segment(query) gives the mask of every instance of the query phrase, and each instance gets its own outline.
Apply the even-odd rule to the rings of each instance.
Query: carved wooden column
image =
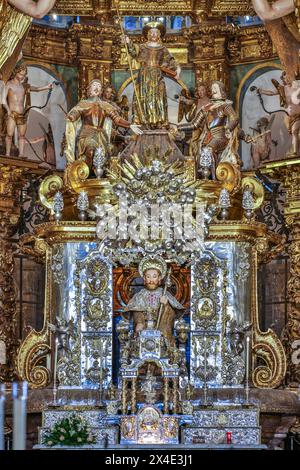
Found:
[[[169,379],[168,377],[164,377],[164,413],[167,414],[168,414],[169,406]]]
[[[16,299],[17,294],[13,275],[14,273],[14,257],[15,247],[11,238],[16,231],[18,225],[20,213],[20,193],[26,182],[28,172],[32,173],[32,170],[38,168],[38,165],[11,158],[9,159],[0,157],[0,380],[9,381],[15,378],[15,361],[17,349],[19,344],[17,328],[17,322]]]
[[[111,82],[112,48],[113,44],[113,40],[117,33],[114,26],[104,26],[82,25],[77,24],[73,26],[73,28],[77,35],[78,41],[78,52],[79,92],[79,98],[82,98],[85,94],[86,89],[90,81],[94,79],[100,79],[104,85],[105,85]]]
[[[136,412],[136,408],[137,396],[136,398],[137,392],[137,379],[136,377],[132,379],[132,389],[131,402],[131,406],[132,414],[135,414]]]
[[[192,44],[191,52],[196,75],[196,82],[203,82],[208,84],[216,80],[224,82],[227,89],[229,85],[229,71],[226,54],[226,27],[219,25],[213,25],[208,27],[204,30],[201,26],[197,28],[193,28],[189,34],[188,34]]]
[[[178,413],[178,378],[174,378],[173,381],[173,413],[176,414]]]
[[[123,415],[127,414],[127,380],[128,379],[124,378],[122,380],[122,413]]]
[[[288,250],[290,259],[290,275],[288,283],[288,299],[290,304],[287,323],[283,332],[282,341],[286,350],[287,360],[287,370],[286,379],[287,385],[297,387],[300,382],[300,165],[296,164],[283,169],[284,185],[287,191],[285,206],[285,214],[286,222],[290,229],[290,242]]]

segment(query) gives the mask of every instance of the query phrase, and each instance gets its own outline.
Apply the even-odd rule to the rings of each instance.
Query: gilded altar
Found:
[[[253,13],[248,2],[141,2],[118,2],[117,9],[108,2],[77,2],[75,11],[100,22],[73,24],[66,33],[47,31],[35,42],[42,29],[39,25],[32,26],[25,45],[26,54],[31,57],[45,55],[45,62],[54,60],[55,50],[60,50],[60,66],[77,68],[78,102],[90,117],[67,124],[67,149],[73,149],[64,172],[50,171],[39,181],[39,202],[48,217],[19,239],[21,251],[45,266],[45,302],[42,314],[42,329],[29,327],[19,344],[12,344],[16,358],[13,366],[18,376],[29,383],[32,393],[47,390],[39,441],[57,422],[76,410],[91,421],[98,447],[154,444],[179,445],[222,445],[226,443],[226,432],[233,433],[235,445],[259,446],[261,441],[259,396],[265,392],[281,388],[288,374],[297,374],[297,366],[291,366],[290,359],[295,356],[292,343],[297,337],[297,227],[295,221],[295,181],[288,192],[287,223],[293,225],[293,275],[289,287],[293,300],[291,320],[282,338],[259,320],[258,295],[258,272],[260,264],[275,257],[282,251],[285,240],[265,224],[260,214],[266,197],[264,179],[242,169],[239,144],[242,132],[237,110],[228,95],[231,67],[276,55],[263,26],[242,30],[218,21],[224,12],[234,15]],[[128,52],[139,50],[140,35],[131,34],[128,50],[118,29],[118,23],[110,21],[114,14],[152,14],[154,6],[156,11],[190,13],[194,24],[164,38],[164,47],[151,44],[144,48],[157,47],[168,59],[147,61],[155,56],[152,51],[143,59],[141,69],[133,59],[128,73]],[[209,107],[202,107],[198,117],[183,136],[179,122],[174,122],[181,98],[188,95],[189,66],[193,62],[195,83],[208,81],[218,86],[216,95],[208,100],[219,121],[214,129]],[[96,99],[86,95],[92,82],[112,86],[112,77],[119,86],[115,99],[108,103],[103,99],[102,87]],[[190,130],[199,132],[199,146],[195,155],[189,155]],[[74,5],[62,0],[55,3],[58,14],[74,13]],[[13,266],[9,251],[4,261],[10,270],[5,281],[8,286]],[[176,62],[183,67],[182,79],[174,76]],[[220,134],[223,138],[222,146],[209,144]],[[9,208],[13,218],[18,216],[17,203]],[[263,173],[276,176],[276,164]],[[185,231],[185,223],[194,234],[190,239]],[[219,110],[230,108],[231,119]],[[102,118],[95,122],[95,105]],[[7,247],[7,239],[0,238],[1,246]],[[8,181],[8,167],[1,178]],[[289,179],[289,166],[283,178]],[[5,181],[0,188],[6,194]],[[136,119],[140,112],[145,119]]]

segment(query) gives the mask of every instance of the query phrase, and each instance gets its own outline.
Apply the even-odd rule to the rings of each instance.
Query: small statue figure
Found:
[[[174,324],[176,316],[176,311],[182,312],[179,318],[184,312],[184,307],[178,302],[176,298],[167,291],[163,296],[163,289],[160,285],[167,272],[167,267],[165,262],[161,257],[157,256],[153,257],[149,256],[144,258],[139,265],[139,270],[140,276],[144,278],[144,283],[145,287],[133,296],[124,310],[124,312],[133,312],[134,328],[134,336],[137,337],[140,331],[146,330],[147,322],[147,318],[146,314],[150,307],[156,310],[156,321],[158,318],[158,314],[161,303],[165,307],[160,320],[158,328],[162,333],[165,339],[171,347],[175,345],[174,330]]]
[[[112,380],[109,387],[109,398],[111,401],[119,399],[118,398],[118,391],[116,387],[113,383]]]
[[[102,96],[102,100],[108,103],[115,108],[118,114],[124,119],[128,122],[129,116],[129,107],[128,100],[127,96],[123,96],[119,99],[117,99],[115,89],[110,85],[106,85],[103,91]],[[130,138],[130,136],[127,137],[128,129],[121,129],[114,125],[112,119],[106,117],[104,127],[108,136],[108,139],[112,146],[115,151],[114,155],[117,154],[121,151],[125,144],[126,140]]]
[[[233,139],[233,131],[237,128],[239,120],[237,115],[232,106],[232,102],[226,99],[225,85],[222,82],[216,81],[212,83],[211,92],[212,97],[209,103],[205,105],[200,109],[191,123],[187,124],[182,124],[178,126],[178,131],[194,131],[198,130],[201,134],[201,144],[199,152],[203,146],[211,148],[214,159],[215,167],[219,164],[222,159],[222,155],[225,150]],[[231,163],[235,164],[238,162],[233,160]]]
[[[92,167],[93,158],[96,150],[101,148],[106,156],[108,149],[109,142],[107,134],[105,130],[105,119],[110,118],[116,126],[131,128],[134,133],[139,134],[143,134],[137,125],[131,124],[120,116],[115,106],[112,105],[106,101],[103,101],[100,97],[102,93],[102,84],[100,80],[94,79],[89,85],[87,91],[88,98],[80,101],[67,115],[66,136],[66,157],[68,162],[72,163],[76,158],[85,160],[89,167]],[[76,141],[77,128],[79,133],[76,147]]]
[[[250,322],[245,322],[239,326],[234,318],[233,320],[229,321],[227,329],[227,333],[229,341],[229,348],[232,356],[238,356],[243,352],[244,348],[244,343],[245,333],[251,329],[252,323]]]
[[[183,90],[179,100],[178,123],[185,117],[188,122],[192,122],[201,108],[208,104],[210,101],[208,94],[208,90],[207,86],[203,83],[199,83],[196,88],[195,99],[190,99],[185,96],[185,90]],[[193,131],[192,136],[189,142],[189,155],[194,156],[196,160],[199,154],[201,131],[199,128]]]
[[[63,355],[67,355],[71,353],[71,345],[70,341],[74,336],[74,322],[72,318],[70,321],[64,318],[56,317],[56,324],[48,323],[48,327],[58,341],[58,350],[62,350],[61,351]]]
[[[203,106],[207,105],[210,101],[209,93],[208,88],[204,83],[200,82],[197,86],[194,99],[187,95],[187,90],[183,89],[179,98],[178,123],[185,117],[188,122],[191,122],[195,118],[197,113]]]
[[[141,385],[141,391],[145,394],[145,398],[147,403],[151,404],[155,402],[155,397],[156,393],[155,388],[156,380],[154,376],[153,376],[151,364],[149,363],[147,367],[147,371],[146,376],[144,380]]]
[[[253,139],[251,143],[251,154],[252,168],[257,169],[264,161],[269,160],[271,154],[272,148],[272,144],[276,146],[279,142],[272,140],[271,130],[272,124],[274,120],[275,115],[273,114],[272,118],[263,117],[258,120],[256,124],[255,128],[251,128],[253,132]]]
[[[168,115],[167,94],[164,79],[164,75],[170,76],[175,79],[179,78],[180,69],[175,60],[166,47],[161,44],[161,40],[166,32],[164,25],[159,22],[150,22],[144,26],[143,33],[147,40],[146,44],[134,45],[127,36],[126,38],[127,46],[130,54],[141,66],[138,72],[138,76],[135,85],[135,90],[133,104],[133,108],[134,122],[145,126],[152,129],[164,128],[168,127]]]
[[[16,127],[18,131],[19,157],[24,158],[25,135],[27,130],[28,110],[30,106],[30,92],[39,92],[52,89],[54,84],[49,84],[42,87],[38,87],[32,86],[26,82],[27,76],[27,67],[22,61],[16,65],[10,80],[6,84],[4,96],[4,106],[7,112],[6,139],[6,156],[10,157],[12,140]]]
[[[90,382],[98,384],[100,380],[100,378],[103,379],[103,368],[101,373],[100,364],[97,358],[93,358],[92,366],[88,369],[86,371],[85,375],[87,380],[92,381]]]
[[[291,156],[300,156],[300,140],[299,136],[300,128],[300,81],[296,79],[292,82],[288,80],[286,72],[283,72],[281,76],[282,86],[277,80],[273,79],[271,80],[276,90],[267,90],[259,88],[256,91],[262,95],[271,96],[279,96],[280,100],[280,105],[286,109],[288,115],[288,119],[286,123],[288,130],[292,137],[292,152]]]

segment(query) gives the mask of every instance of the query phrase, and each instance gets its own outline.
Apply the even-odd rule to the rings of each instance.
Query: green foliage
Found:
[[[68,417],[61,420],[56,423],[53,428],[44,435],[43,441],[45,445],[50,446],[60,445],[65,446],[79,446],[87,444],[92,444],[96,442],[96,438],[91,432],[86,421],[82,417],[77,415],[74,413]]]

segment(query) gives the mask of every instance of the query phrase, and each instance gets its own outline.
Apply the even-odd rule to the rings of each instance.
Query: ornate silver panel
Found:
[[[69,410],[45,410],[43,413],[43,428],[52,428],[57,422],[69,417],[72,412],[76,412],[76,414],[86,420],[91,427],[103,426],[107,417],[107,416],[103,411],[93,410],[80,410],[80,408]]]
[[[251,267],[251,247],[249,243],[235,242],[206,242],[205,249],[198,259],[194,259],[192,266],[191,326],[191,382],[196,388],[203,387],[205,376],[209,387],[224,387],[237,386],[243,383],[245,373],[244,348],[244,335],[246,330],[250,328],[250,307],[251,279],[250,275]]]
[[[232,410],[223,410],[219,409],[217,410],[205,410],[197,411],[193,413],[193,425],[200,427],[222,427],[226,426],[232,427],[236,427],[238,422],[239,427],[257,427],[259,423],[259,417],[257,409],[253,410],[244,410],[240,409]]]
[[[112,268],[110,264],[99,252],[95,243],[68,243],[54,247],[52,262],[53,282],[53,297],[52,301],[53,321],[56,325],[61,337],[59,349],[59,358],[57,366],[57,375],[60,387],[98,388],[100,379],[105,389],[111,380],[112,364]]]
[[[255,408],[251,409],[214,407],[216,409],[204,409],[193,413],[192,423],[182,430],[182,442],[194,444],[206,443],[213,444],[226,444],[226,432],[232,432],[232,444],[247,445],[260,445],[259,410]]]

